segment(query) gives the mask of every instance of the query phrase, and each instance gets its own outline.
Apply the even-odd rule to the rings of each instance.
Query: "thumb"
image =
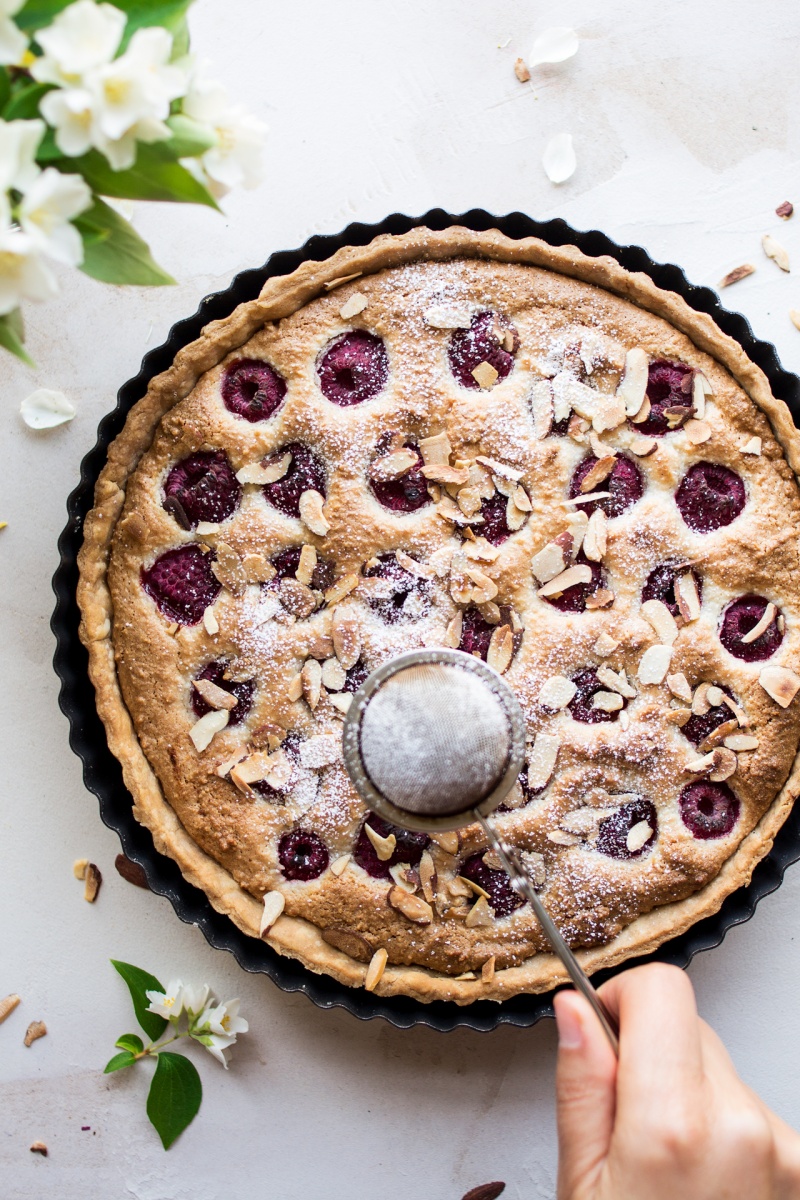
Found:
[[[555,1008],[559,1037],[559,1045],[556,1076],[559,1159],[558,1198],[564,1200],[591,1195],[592,1186],[608,1152],[615,1115],[616,1060],[598,1021],[587,1002],[575,991],[562,991],[555,996]]]

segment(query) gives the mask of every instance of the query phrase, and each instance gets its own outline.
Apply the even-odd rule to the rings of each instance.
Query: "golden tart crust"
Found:
[[[455,879],[465,858],[486,848],[475,828],[463,830],[456,855],[433,843],[428,849],[437,873],[429,919],[413,920],[398,910],[395,880],[374,879],[353,862],[308,881],[285,879],[278,861],[278,839],[298,826],[323,839],[332,865],[351,852],[365,816],[334,750],[342,716],[325,688],[314,710],[295,690],[303,663],[331,658],[331,620],[357,618],[363,663],[371,669],[396,651],[452,638],[452,620],[489,575],[506,620],[522,628],[507,675],[525,710],[531,733],[558,739],[557,769],[541,794],[497,818],[510,841],[537,856],[546,902],[591,971],[649,951],[718,909],[768,851],[797,794],[798,698],[782,708],[759,682],[765,664],[800,672],[800,596],[798,560],[800,437],[760,369],[705,315],[609,258],[588,258],[576,249],[457,228],[436,232],[421,228],[399,237],[386,236],[268,281],[258,299],[210,325],[150,385],[111,447],[85,527],[78,597],[99,712],[142,821],[158,846],[244,933],[259,937],[264,895],[278,889],[286,908],[264,936],[276,949],[351,986],[364,986],[370,956],[385,947],[389,960],[375,991],[467,1003],[548,989],[565,979],[527,907],[479,924]],[[667,434],[647,458],[632,453],[636,430],[628,421],[600,434],[601,444],[637,465],[646,485],[641,500],[609,522],[602,569],[614,602],[582,613],[560,612],[539,595],[531,558],[568,528],[567,489],[575,467],[598,445],[586,430],[546,437],[531,411],[544,380],[564,371],[612,396],[633,348],[702,373],[711,388],[705,404],[709,439],[694,445],[685,426]],[[738,820],[728,835],[699,841],[682,822],[676,797],[699,774],[686,768],[702,756],[666,714],[678,704],[666,686],[637,679],[642,656],[661,639],[641,611],[641,589],[653,566],[675,560],[693,564],[702,582],[702,613],[677,632],[669,672],[730,689],[759,745],[740,754],[728,783],[739,802]],[[368,484],[380,437],[393,432],[416,444],[442,430],[450,440],[450,464],[481,456],[517,470],[532,507],[492,561],[469,559],[479,579],[428,568],[470,545],[445,513],[448,497],[405,515],[379,505]],[[336,577],[359,576],[356,589],[290,624],[271,589],[230,583],[213,604],[217,624],[172,625],[141,586],[141,572],[165,551],[190,542],[243,557],[310,543],[335,566]],[[267,505],[259,486],[245,483],[240,506],[217,530],[183,530],[163,505],[164,476],[176,462],[202,449],[224,450],[235,472],[297,442],[310,445],[326,466],[325,535]],[[452,330],[430,324],[430,308],[491,310],[512,323],[520,337],[512,372],[489,387],[471,391],[455,381],[447,360]],[[383,338],[388,354],[388,383],[374,398],[347,408],[332,404],[319,389],[315,363],[332,338],[360,328]],[[701,461],[725,464],[743,479],[748,501],[739,519],[711,533],[693,533],[675,507],[674,492],[690,465]],[[634,691],[621,720],[586,725],[541,703],[547,680],[605,666],[626,671]],[[244,723],[222,729],[201,752],[190,739],[192,681],[211,659],[255,683],[252,708]],[[730,601],[752,592],[776,602],[784,635],[769,663],[740,661],[719,643],[719,616]],[[287,396],[271,419],[252,424],[225,410],[220,384],[227,365],[243,358],[265,359],[287,380]],[[656,808],[657,834],[626,859],[598,851],[596,820],[576,835],[574,810],[617,807],[632,796],[646,796]],[[321,770],[309,746],[286,792],[257,794],[223,772],[237,755],[276,751],[279,728],[317,738]],[[423,563],[425,599],[403,621],[386,624],[371,605],[381,585],[361,579],[364,563],[398,550]],[[595,649],[602,633],[619,643],[605,658]],[[340,316],[355,294],[367,299],[360,313]],[[752,438],[761,438],[760,456],[740,452]],[[328,292],[325,284],[356,275]]]

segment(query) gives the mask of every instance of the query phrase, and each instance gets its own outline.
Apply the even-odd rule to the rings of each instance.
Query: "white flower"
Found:
[[[20,413],[26,425],[35,430],[50,429],[72,420],[76,414],[76,409],[64,393],[50,389],[41,388],[36,390],[23,400],[20,407]]]
[[[192,1037],[206,1047],[213,1056],[227,1069],[227,1062],[223,1052],[236,1042],[238,1034],[247,1032],[249,1028],[248,1022],[238,1016],[240,1001],[235,999],[222,1004],[209,1006],[200,1016],[191,1031]]]
[[[40,112],[55,130],[55,140],[58,147],[65,155],[73,157],[85,154],[93,146],[93,134],[94,112],[92,96],[84,89],[75,88],[49,91],[40,102]]]
[[[29,235],[8,225],[0,231],[0,315],[4,315],[16,309],[22,300],[44,300],[55,296],[58,290],[55,278],[38,253]]]
[[[5,191],[10,188],[23,191],[30,187],[41,171],[35,161],[36,152],[46,127],[44,122],[39,119],[28,120],[0,121],[0,191]]]
[[[28,38],[17,26],[11,18],[24,6],[25,0],[0,0],[0,64],[9,65],[19,65],[28,46]]]
[[[208,985],[204,985],[202,988],[196,989],[191,985],[184,985],[183,992],[183,1007],[188,1016],[190,1021],[200,1016],[203,1012],[209,999],[210,989]]]
[[[60,12],[49,27],[37,32],[36,38],[45,53],[31,66],[31,74],[39,81],[69,86],[79,85],[87,72],[106,65],[112,60],[120,44],[126,24],[126,14],[110,4],[98,4],[91,0],[78,0]]]
[[[215,134],[216,142],[201,158],[202,165],[209,178],[219,186],[213,190],[219,195],[240,184],[248,188],[256,187],[263,174],[262,154],[263,143],[267,130],[266,124],[248,113],[242,105],[231,105],[225,88],[218,82],[209,80],[200,75],[192,79],[190,87],[182,105],[182,111],[189,117],[210,129]]]
[[[134,35],[125,53],[117,59],[87,76],[86,85],[95,98],[98,128],[104,137],[115,141],[140,126],[145,131],[142,140],[155,140],[156,125],[162,122],[160,136],[169,138],[170,130],[163,123],[169,115],[171,101],[183,94],[186,84],[185,69],[169,63],[172,46],[172,36],[162,27],[149,27],[138,30]]]
[[[166,991],[162,993],[154,990],[145,991],[150,1002],[148,1010],[166,1018],[176,1024],[182,1012],[184,1005],[184,984],[179,980],[169,981]]]
[[[92,191],[80,176],[63,174],[51,166],[41,173],[25,194],[18,208],[18,222],[37,247],[52,258],[71,266],[78,266],[83,260],[83,246],[79,232],[70,221],[92,205]]]

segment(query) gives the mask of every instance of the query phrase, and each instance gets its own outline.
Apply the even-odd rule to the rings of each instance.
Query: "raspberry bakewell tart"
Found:
[[[161,850],[244,932],[344,983],[381,993],[464,1003],[550,989],[565,978],[527,905],[523,905],[475,827],[433,837],[397,830],[363,809],[341,763],[341,727],[351,696],[370,671],[401,650],[440,644],[480,656],[504,674],[520,700],[528,725],[527,766],[496,819],[505,837],[522,852],[550,911],[590,971],[649,951],[718,909],[768,851],[796,796],[800,708],[800,565],[798,558],[800,438],[760,369],[705,315],[610,258],[456,227],[380,238],[268,281],[260,296],[204,330],[149,387],[110,450],[85,527],[78,599],[100,715],[142,821]]]

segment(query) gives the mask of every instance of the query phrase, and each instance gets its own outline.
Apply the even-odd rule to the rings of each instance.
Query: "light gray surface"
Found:
[[[800,288],[761,255],[759,236],[769,229],[800,259],[800,216],[785,225],[772,212],[786,197],[798,201],[799,12],[783,0],[685,0],[643,5],[632,0],[523,6],[497,0],[324,3],[320,0],[198,0],[193,20],[195,43],[233,90],[271,123],[267,181],[257,192],[232,196],[224,219],[206,211],[139,206],[136,224],[181,286],[154,292],[110,289],[70,275],[62,301],[29,310],[29,345],[40,367],[36,374],[2,359],[2,475],[0,489],[3,660],[0,969],[0,995],[18,990],[24,1003],[0,1030],[0,1193],[11,1200],[362,1200],[416,1195],[447,1200],[488,1179],[506,1179],[508,1199],[553,1197],[555,1161],[552,1085],[555,1039],[553,1025],[494,1034],[407,1032],[325,1011],[246,974],[175,917],[168,902],[125,884],[112,869],[117,837],[103,827],[67,743],[67,726],[57,709],[48,624],[56,540],[79,463],[119,385],[199,298],[278,249],[301,244],[313,231],[335,232],[353,219],[378,220],[391,211],[420,212],[433,205],[560,216],[683,265],[692,280],[713,285],[730,267],[752,259],[759,272],[726,294],[727,304],[746,313],[758,334],[777,343],[786,367],[800,369],[800,338],[786,312],[800,305]],[[792,869],[781,892],[762,903],[755,919],[691,968],[703,1012],[723,1036],[744,1076],[783,1117],[800,1124],[798,1015],[800,870]],[[126,995],[107,962],[112,955],[240,997],[252,1030],[236,1047],[228,1074],[197,1048],[207,1096],[198,1120],[166,1155],[144,1116],[144,1074],[104,1079],[100,1072],[118,1034],[132,1025]],[[515,82],[510,67],[541,27],[566,21],[580,29],[579,57],[542,75],[537,99]],[[72,426],[35,436],[18,421],[17,406],[34,385],[64,388],[80,409]],[[554,189],[538,161],[547,138],[562,129],[574,133],[579,165],[572,182]],[[81,855],[99,863],[106,881],[96,906],[85,905],[70,866]],[[47,1021],[49,1036],[25,1050],[21,1035],[34,1017]],[[49,1144],[47,1161],[28,1152],[34,1138]]]

